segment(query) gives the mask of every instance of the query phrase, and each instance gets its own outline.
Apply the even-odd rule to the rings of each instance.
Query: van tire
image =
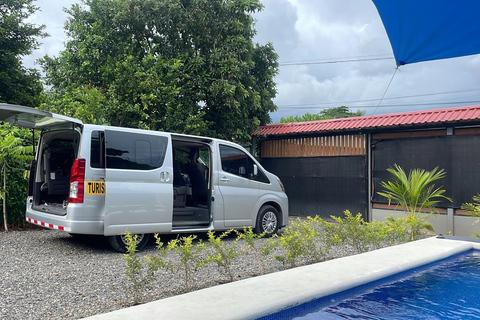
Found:
[[[265,237],[270,237],[277,233],[279,226],[279,215],[277,209],[270,205],[265,205],[260,208],[257,218],[256,225],[254,231],[255,233],[260,234],[265,233]]]
[[[111,247],[116,251],[121,253],[125,253],[127,249],[127,244],[125,240],[125,236],[123,235],[118,235],[114,236],[108,236],[108,241]],[[139,240],[137,243],[137,251],[141,251],[145,246],[149,240],[150,236],[150,234],[137,234],[138,238],[139,236]]]

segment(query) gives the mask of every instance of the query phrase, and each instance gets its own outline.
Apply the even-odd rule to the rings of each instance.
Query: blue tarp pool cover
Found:
[[[480,0],[373,0],[387,32],[395,57],[397,66],[424,61],[457,57],[480,53]]]

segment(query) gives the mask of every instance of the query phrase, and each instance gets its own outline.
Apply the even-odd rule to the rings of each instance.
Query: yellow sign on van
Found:
[[[105,195],[105,182],[101,181],[86,181],[86,194],[89,195]]]

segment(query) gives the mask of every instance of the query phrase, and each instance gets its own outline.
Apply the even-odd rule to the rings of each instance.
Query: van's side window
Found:
[[[105,159],[104,146],[104,132],[102,131],[92,131],[91,138],[90,166],[93,168],[105,168],[104,159]]]
[[[106,168],[116,169],[149,170],[159,168],[163,165],[168,142],[168,138],[158,136],[124,132],[110,131],[106,131]]]
[[[262,171],[258,168],[258,174],[254,177],[254,171],[253,167],[254,163],[253,159],[247,154],[241,150],[235,148],[230,146],[220,145],[220,151],[222,170],[226,172],[250,179],[255,180],[266,183],[270,183],[268,179]]]

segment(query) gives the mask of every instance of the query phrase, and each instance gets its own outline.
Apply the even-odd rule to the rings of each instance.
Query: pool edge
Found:
[[[173,319],[193,319],[201,317],[207,319],[255,319],[303,303],[343,291],[399,273],[431,263],[473,249],[480,249],[480,244],[463,240],[455,241],[434,237],[377,250],[353,256],[345,257],[238,281],[204,289],[164,299],[87,318],[92,320],[115,319],[156,319],[160,318]]]

